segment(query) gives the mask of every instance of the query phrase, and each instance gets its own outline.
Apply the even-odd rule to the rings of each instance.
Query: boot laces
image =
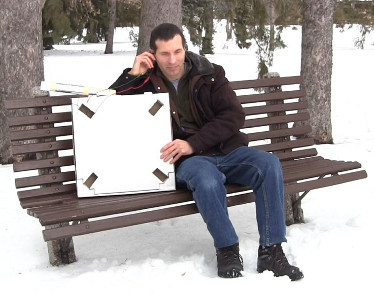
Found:
[[[285,255],[281,246],[279,245],[277,245],[274,250],[275,250],[275,253],[274,258],[275,262],[280,269],[288,269],[292,267],[289,263]]]
[[[231,266],[231,265],[240,263],[240,265],[243,265],[243,260],[242,256],[238,253],[231,249],[225,249],[219,253],[221,257],[222,260],[223,258],[225,262],[225,266]]]

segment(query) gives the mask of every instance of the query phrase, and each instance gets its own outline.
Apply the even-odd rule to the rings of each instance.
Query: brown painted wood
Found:
[[[245,95],[247,94],[238,95],[238,98],[241,104],[244,104],[255,103],[273,101],[284,100],[300,98],[305,97],[306,93],[305,90],[297,90],[293,91],[287,91],[277,92],[265,93],[253,94]]]
[[[37,129],[33,129],[17,131],[13,131],[10,133],[10,137],[11,141],[28,140],[44,138],[48,138],[64,136],[72,135],[73,134],[71,125],[67,126],[55,127],[49,128]]]
[[[73,149],[72,113],[68,109],[61,113],[51,113],[51,107],[71,105],[71,99],[82,96],[47,97],[37,97],[32,99],[5,101],[6,109],[31,109],[28,116],[9,118],[13,155],[31,155],[20,162],[15,162],[13,166],[15,172],[21,174],[25,171],[35,171],[33,175],[22,176],[15,180],[17,191],[21,206],[27,209],[28,214],[39,219],[43,227],[68,222],[77,224],[48,229],[43,232],[45,240],[51,240],[101,231],[196,213],[197,211],[190,192],[185,190],[129,195],[121,195],[86,198],[78,198],[75,183],[74,156],[58,157],[58,151]],[[286,195],[366,178],[367,174],[361,167],[360,163],[330,160],[318,156],[313,139],[306,136],[312,131],[310,126],[291,127],[295,121],[308,121],[307,103],[299,98],[305,97],[305,89],[296,89],[287,91],[267,93],[255,91],[238,95],[239,101],[243,104],[247,118],[243,128],[251,142],[257,142],[256,148],[275,153],[281,159],[284,172],[285,188]],[[300,85],[302,80],[300,76],[230,82],[234,89],[274,87],[285,85]],[[229,206],[253,202],[255,197],[250,187],[227,185]],[[19,126],[31,126],[29,130],[14,130]],[[68,167],[70,171],[61,171],[61,167]],[[109,215],[110,218],[98,219]]]
[[[69,172],[60,173],[52,174],[35,176],[20,178],[15,179],[16,188],[22,188],[36,186],[47,184],[58,183],[73,181],[75,180],[75,174],[74,170]]]
[[[286,85],[299,84],[302,82],[302,78],[299,76],[293,76],[291,77],[279,77],[264,79],[253,80],[231,81],[230,84],[231,86],[234,90],[252,88],[257,88],[266,87],[279,86]]]
[[[73,95],[69,96],[65,95],[64,96],[48,97],[36,97],[32,99],[22,99],[6,100],[5,102],[5,106],[8,110],[12,110],[24,108],[48,107],[55,106],[71,105],[71,99],[74,98],[83,97],[79,95]]]
[[[39,160],[33,160],[18,162],[13,163],[13,170],[16,172],[32,170],[35,170],[45,168],[68,166],[74,165],[74,157],[72,156],[67,156],[63,157],[49,159]]]
[[[39,124],[45,124],[67,122],[71,122],[72,120],[72,116],[71,112],[65,112],[63,113],[48,114],[42,115],[35,115],[16,117],[8,118],[8,122],[10,127],[21,126],[31,126]]]
[[[68,140],[55,141],[44,143],[38,143],[30,144],[18,145],[12,146],[12,152],[17,155],[20,154],[34,153],[51,151],[72,149],[73,147],[73,140],[71,139],[66,139]]]

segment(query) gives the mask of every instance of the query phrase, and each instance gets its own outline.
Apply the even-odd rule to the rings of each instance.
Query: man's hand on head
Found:
[[[128,73],[135,76],[143,74],[149,69],[155,68],[154,67],[154,63],[156,60],[154,54],[148,51],[146,51],[135,57],[134,63],[132,69]]]

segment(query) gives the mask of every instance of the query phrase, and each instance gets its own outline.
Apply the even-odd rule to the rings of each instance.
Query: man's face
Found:
[[[162,72],[169,81],[179,80],[184,74],[185,69],[184,65],[185,59],[185,49],[183,46],[182,39],[180,35],[176,35],[173,39],[166,41],[160,40],[156,40],[155,42],[157,49],[155,53],[155,57],[158,65]]]

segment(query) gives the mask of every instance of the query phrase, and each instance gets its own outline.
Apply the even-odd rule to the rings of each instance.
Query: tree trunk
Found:
[[[89,19],[87,30],[86,41],[89,43],[98,43],[99,41],[98,35],[97,32],[98,21],[96,19],[90,18],[92,19]]]
[[[264,0],[264,4],[267,12],[269,28],[270,29],[269,44],[269,51],[270,51],[274,52],[275,48],[275,24],[276,16],[275,5],[275,1],[273,0]]]
[[[209,54],[213,54],[213,46],[214,24],[213,20],[214,16],[214,4],[212,0],[208,0],[205,2],[206,6],[204,12],[203,26],[204,32],[205,33],[202,39],[202,47],[200,52],[202,55]]]
[[[154,27],[160,24],[165,22],[172,23],[182,28],[182,0],[165,0],[161,1],[153,0],[142,0],[142,5],[140,21],[139,39],[138,46],[137,55],[145,51],[149,50],[149,42],[150,34]]]
[[[108,0],[108,8],[109,20],[108,33],[107,37],[106,44],[105,54],[112,54],[113,52],[113,43],[115,27],[116,13],[116,0]]]
[[[293,194],[284,194],[284,202],[285,216],[286,224],[289,225],[297,223],[304,223],[304,215],[302,210],[300,197],[298,193]],[[284,123],[275,124],[271,125],[269,129],[270,131],[284,129],[288,129],[288,125],[285,121]],[[284,143],[291,140],[290,136],[282,138],[272,138],[271,141],[272,144],[277,143]],[[269,88],[265,88],[265,93],[271,93],[282,92],[282,87],[271,87]],[[272,73],[267,73],[263,78],[275,78],[279,77],[279,73],[274,72]],[[276,112],[268,115],[268,117],[279,116],[283,116],[287,113],[283,111],[281,112]],[[275,105],[284,104],[284,100],[280,100],[276,101],[271,101],[266,103]],[[286,152],[289,150],[281,151],[282,152]]]
[[[303,0],[303,18],[302,41],[301,68],[301,74],[304,79],[303,87],[306,89],[306,97],[309,104],[310,113],[311,117],[310,121],[313,129],[311,136],[315,139],[316,143],[333,143],[332,135],[331,112],[331,86],[332,64],[332,49],[333,27],[333,15],[335,7],[335,0]]]
[[[14,1],[4,0],[0,0],[0,29],[1,33],[0,50],[0,147],[0,162],[3,164],[11,162],[11,155],[8,126],[6,118],[7,114],[4,108],[4,100],[9,99],[32,98],[31,89],[36,86],[39,86],[44,77],[43,62],[42,31],[42,8],[44,4],[45,0],[20,0]],[[16,115],[14,112],[8,115]],[[18,116],[23,113],[17,113]]]

